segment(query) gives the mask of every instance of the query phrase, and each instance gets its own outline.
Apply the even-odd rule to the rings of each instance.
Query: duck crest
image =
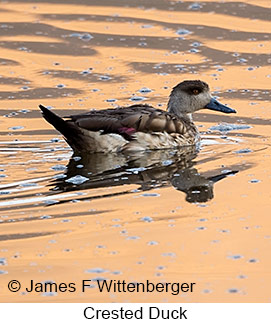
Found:
[[[209,86],[206,82],[199,80],[187,80],[178,84],[174,87],[173,88],[171,93],[177,90],[181,90],[188,93],[192,95],[194,90],[195,89],[196,89],[200,92],[207,91],[209,91]]]
[[[63,119],[47,108],[42,105],[39,106],[45,119],[57,129],[64,137],[66,141],[75,152],[86,152],[90,153],[101,152],[121,152],[176,148],[191,145],[196,145],[199,141],[199,134],[195,125],[192,120],[192,113],[201,109],[210,109],[228,113],[234,113],[234,110],[221,104],[213,98],[210,93],[208,84],[202,81],[196,80],[184,81],[174,87],[170,95],[167,111],[155,108],[149,105],[138,104],[127,107],[121,107],[113,109],[96,110],[92,110],[83,114],[71,115]]]

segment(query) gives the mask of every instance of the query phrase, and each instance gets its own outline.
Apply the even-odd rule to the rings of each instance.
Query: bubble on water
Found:
[[[79,33],[73,33],[68,36],[70,37],[79,37],[82,35]]]
[[[191,34],[191,30],[190,32],[189,30],[182,28],[179,29],[175,32],[179,35],[186,35]]]
[[[84,41],[88,41],[94,38],[92,35],[88,33],[83,33],[85,34],[80,34],[80,36],[78,38]]]
[[[19,114],[16,112],[10,112],[12,113],[9,113],[9,116],[13,117],[11,116],[17,116]]]
[[[133,96],[128,100],[133,101],[141,101],[146,100],[146,98],[141,96]]]
[[[244,275],[240,274],[242,275],[237,276],[237,278],[242,279],[246,279],[247,277],[248,276]]]
[[[141,28],[147,29],[148,28],[153,28],[153,25],[142,25]]]
[[[0,266],[4,266],[7,265],[7,261],[6,258],[0,258]]]
[[[156,241],[149,241],[147,244],[151,246],[160,244]]]
[[[236,61],[242,63],[246,63],[247,61],[248,60],[244,58],[240,58]]]
[[[111,274],[116,275],[121,275],[122,273],[122,272],[118,270],[115,270],[111,272]]]
[[[224,233],[230,233],[230,230],[226,229],[222,229],[220,230],[219,231],[219,232]]]
[[[87,74],[91,74],[92,72],[92,68],[89,68],[89,69],[81,71],[80,74],[87,75]]]
[[[107,75],[103,75],[99,77],[99,80],[105,81],[113,79],[109,76]]]
[[[59,171],[63,171],[67,169],[68,168],[64,165],[55,165],[51,167],[52,170]]]
[[[176,254],[173,252],[165,252],[167,253],[162,253],[162,256],[165,257],[176,257]]]
[[[2,270],[0,270],[0,275],[7,274],[9,272]]]
[[[85,270],[86,273],[95,273],[99,274],[101,273],[108,272],[108,270],[101,268],[93,268]]]
[[[105,249],[107,247],[104,245],[97,245],[96,248],[101,249]]]
[[[139,91],[138,89],[138,92],[143,93],[148,93],[152,92],[152,90],[146,87],[142,87]]]
[[[23,51],[28,51],[28,48],[26,47],[19,47],[18,50]]]
[[[194,48],[191,49],[187,52],[193,53],[197,53],[200,51],[198,49]],[[216,75],[215,74],[215,76],[216,76]]]
[[[24,129],[24,126],[14,126],[7,129],[13,130],[17,130]]]
[[[249,183],[257,183],[261,182],[261,181],[257,179],[253,179],[249,181],[251,182]]]
[[[227,257],[227,258],[235,260],[243,258],[243,256],[238,254],[234,254],[236,255],[231,255]]]
[[[72,220],[70,219],[62,219],[61,222],[64,223],[72,222]]]
[[[203,45],[199,42],[194,42],[189,46],[196,47],[202,46]]]
[[[49,219],[53,218],[49,215],[44,215],[39,217],[41,219]]]
[[[141,194],[140,196],[147,197],[158,197],[161,195],[157,193],[143,193],[145,194]]]
[[[235,153],[240,154],[250,153],[253,152],[252,150],[248,148],[243,148],[245,149],[241,149],[237,151],[235,151]]]
[[[112,98],[110,99],[106,99],[105,101],[110,103],[111,102],[116,102],[118,100],[116,99]]]
[[[71,183],[77,185],[79,185],[89,180],[89,178],[79,175],[75,175],[77,176],[74,176],[70,178],[65,180],[65,182]]]
[[[137,240],[141,238],[138,236],[130,236],[125,238],[127,239],[125,240]]]
[[[149,217],[150,216],[146,216],[140,219],[145,222],[150,222],[148,223],[153,222],[153,218]]]
[[[209,130],[216,130],[222,132],[227,132],[235,130],[239,130],[248,129],[252,127],[250,125],[240,124],[236,124],[220,123],[220,124],[210,127]]]
[[[199,3],[196,2],[188,6],[188,9],[191,10],[198,10],[202,8],[202,5]]]
[[[255,263],[259,261],[258,259],[252,258],[247,261],[250,263]]]
[[[227,290],[229,293],[237,293],[240,291],[236,288],[231,288]]]

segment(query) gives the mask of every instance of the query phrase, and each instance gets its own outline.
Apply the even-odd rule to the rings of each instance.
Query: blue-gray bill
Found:
[[[236,110],[233,109],[222,104],[215,99],[213,97],[211,100],[205,107],[207,109],[218,111],[225,113],[236,113]]]

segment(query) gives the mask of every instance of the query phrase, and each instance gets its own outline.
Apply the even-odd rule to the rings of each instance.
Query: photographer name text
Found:
[[[197,283],[177,282],[164,282],[154,283],[149,280],[142,282],[127,282],[124,280],[84,280],[80,283],[70,282],[69,283],[63,282],[58,283],[50,281],[42,282],[35,282],[34,280],[30,280],[28,284],[24,286],[17,280],[11,280],[8,284],[8,288],[10,292],[24,291],[28,293],[42,293],[46,292],[55,293],[73,293],[77,291],[83,292],[83,293],[91,290],[93,286],[93,283],[97,283],[98,291],[102,293],[156,293],[154,292],[163,293],[169,293],[172,295],[178,295],[181,293],[190,293],[194,292],[194,288]]]

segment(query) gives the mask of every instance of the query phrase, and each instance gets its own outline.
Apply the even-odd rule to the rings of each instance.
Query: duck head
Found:
[[[208,109],[218,111],[225,113],[236,113],[235,110],[224,105],[217,101],[210,93],[208,84],[202,81],[198,80],[187,80],[180,83],[173,88],[169,98],[168,107],[168,111],[175,114],[179,116],[189,116],[196,111],[203,109]]]

